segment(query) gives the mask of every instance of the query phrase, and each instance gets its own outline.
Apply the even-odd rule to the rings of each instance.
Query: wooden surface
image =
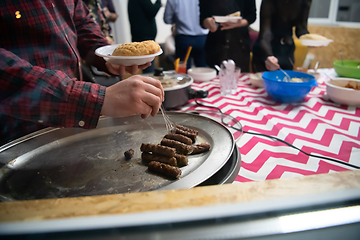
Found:
[[[318,60],[320,64],[320,68],[333,68],[333,62],[341,59],[340,50],[342,51],[343,59],[350,60],[360,60],[360,28],[355,28],[335,27],[327,26],[309,25],[308,29],[310,33],[316,33],[324,36],[334,41],[326,47],[309,48],[308,52],[315,54],[315,59],[311,63],[310,68],[313,68]]]
[[[343,190],[348,189],[360,189],[360,170],[307,176],[298,178],[270,180],[264,181],[201,187],[191,189],[122,194],[72,198],[20,201],[0,203],[0,222],[9,222],[43,220],[111,214],[121,214],[184,208],[232,203],[240,203],[286,197]]]

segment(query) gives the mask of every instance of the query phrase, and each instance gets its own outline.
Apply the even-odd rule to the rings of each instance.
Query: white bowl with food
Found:
[[[114,45],[109,45],[101,47],[96,49],[95,52],[96,55],[104,58],[104,60],[112,64],[119,65],[129,66],[136,65],[142,65],[153,61],[155,57],[162,54],[163,52],[161,48],[158,52],[151,54],[146,55],[130,56],[114,56],[113,53],[116,48],[122,44],[112,44]]]
[[[305,34],[301,36],[300,37],[301,44],[305,46],[316,47],[326,46],[330,43],[334,41],[318,34],[314,34],[308,33],[310,34]]]
[[[215,22],[220,23],[230,22],[235,23],[242,19],[242,17],[238,16],[213,16],[213,17],[215,21]]]
[[[325,82],[326,84],[326,92],[329,98],[334,102],[347,105],[354,106],[360,106],[360,80],[358,79],[346,78],[334,78],[330,80]]]
[[[193,78],[195,82],[204,82],[212,80],[217,76],[216,70],[212,68],[202,67],[194,67],[196,68],[192,68],[188,69],[187,74]]]

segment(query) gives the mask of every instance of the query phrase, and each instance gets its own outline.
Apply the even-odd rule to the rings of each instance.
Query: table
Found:
[[[240,75],[236,94],[225,96],[220,96],[219,79],[217,78],[208,82],[194,83],[191,87],[196,90],[204,90],[209,91],[208,97],[197,101],[202,103],[220,108],[223,112],[229,114],[241,122],[244,132],[254,132],[273,136],[281,139],[308,153],[342,161],[353,165],[360,166],[360,108],[338,104],[331,101],[326,94],[326,88],[325,81],[329,80],[329,76],[336,76],[334,69],[319,69],[318,86],[313,89],[302,102],[291,104],[283,104],[275,102],[270,98],[264,88],[255,87],[250,84],[250,73]],[[241,155],[241,168],[235,182],[259,181],[269,179],[289,178],[308,175],[337,172],[356,169],[350,166],[327,160],[308,156],[295,149],[284,144],[266,137],[244,133],[237,142]],[[197,105],[193,99],[175,111],[186,111],[204,109],[204,107]],[[238,137],[239,133],[234,132],[234,137]]]

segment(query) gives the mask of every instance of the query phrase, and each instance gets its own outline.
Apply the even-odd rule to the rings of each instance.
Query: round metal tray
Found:
[[[198,185],[217,173],[232,156],[235,142],[231,132],[223,125],[211,119],[201,116],[186,113],[168,112],[169,116],[176,123],[199,130],[198,143],[207,142],[211,143],[211,150],[205,153],[189,156],[189,165],[181,168],[182,174],[179,180],[170,180],[155,174],[148,172],[147,167],[143,165],[140,158],[141,154],[140,149],[141,143],[159,143],[166,132],[164,121],[160,113],[144,120],[137,116],[116,119],[110,118],[100,118],[97,129],[89,130],[70,128],[48,128],[37,132],[0,147],[0,163],[5,164],[0,170],[0,195],[3,201],[8,200],[19,200],[68,197],[86,196],[171,189],[190,188]],[[134,149],[135,153],[132,159],[127,161],[124,157],[124,152],[130,148]]]

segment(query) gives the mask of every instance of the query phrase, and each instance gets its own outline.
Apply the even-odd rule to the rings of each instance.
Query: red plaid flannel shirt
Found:
[[[105,87],[95,84],[79,81],[77,78],[82,58],[93,55],[93,64],[100,69],[105,69],[104,60],[95,56],[92,49],[109,44],[99,27],[90,16],[87,8],[83,4],[82,0],[29,0],[25,1],[1,0],[0,5],[0,144],[48,126],[55,127],[82,127],[87,129],[96,127],[104,99],[105,93]]]

